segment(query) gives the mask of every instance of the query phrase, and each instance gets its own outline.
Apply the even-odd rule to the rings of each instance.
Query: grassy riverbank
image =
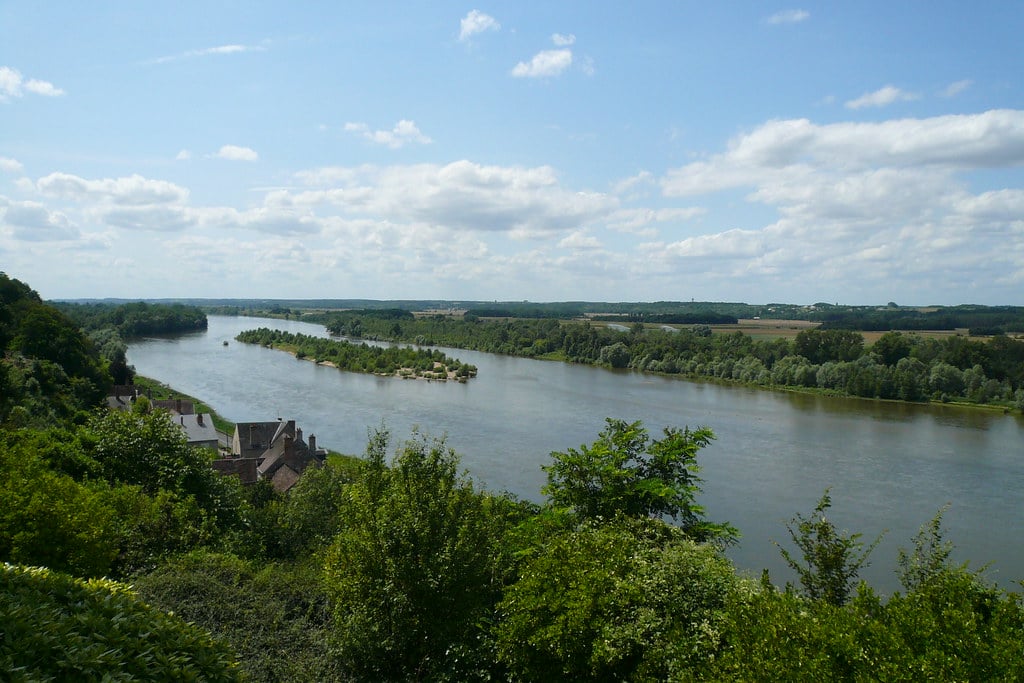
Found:
[[[180,399],[192,401],[196,413],[206,413],[210,414],[217,430],[230,435],[234,432],[235,424],[222,416],[208,404],[197,398],[184,393],[157,380],[140,375],[136,375],[134,381],[135,385],[143,388],[154,400],[173,399]]]

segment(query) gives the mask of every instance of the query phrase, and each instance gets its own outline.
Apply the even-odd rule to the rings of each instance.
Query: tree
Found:
[[[476,492],[471,482],[458,472],[458,456],[441,441],[418,436],[401,447],[389,468],[383,463],[388,435],[378,432],[368,448],[368,458],[360,477],[347,487],[342,516],[347,522],[327,554],[326,579],[333,600],[338,647],[346,670],[358,680],[401,680],[429,678],[445,671],[456,680],[463,659],[477,650],[481,623],[489,620],[501,591],[494,565],[498,541],[489,510],[493,502],[490,496]]]
[[[738,533],[728,524],[710,523],[704,519],[704,509],[695,500],[701,489],[696,454],[715,437],[710,429],[700,428],[695,431],[666,428],[662,439],[651,440],[640,421],[629,423],[622,420],[606,418],[607,425],[593,444],[550,454],[555,462],[543,467],[549,481],[543,490],[552,505],[571,509],[584,520],[611,519],[618,515],[630,517],[671,517],[692,539],[730,542]]]
[[[613,344],[601,348],[599,356],[599,362],[606,364],[613,368],[626,368],[631,358],[629,348],[622,342],[620,341]]]
[[[726,598],[737,582],[733,567],[714,547],[689,541],[681,531],[658,520],[620,518],[613,523],[589,523],[546,540],[520,568],[518,580],[506,590],[499,611],[496,641],[498,656],[518,680],[684,680],[686,671],[697,669],[720,647],[719,623],[723,617]]]
[[[87,452],[102,467],[104,476],[110,481],[139,485],[150,496],[163,489],[180,498],[192,497],[214,527],[208,531],[222,531],[237,523],[240,498],[239,484],[236,478],[220,476],[210,465],[212,455],[208,450],[189,446],[183,432],[170,420],[164,410],[145,414],[123,411],[107,411],[92,418],[82,436]]]
[[[811,514],[806,518],[798,514],[786,526],[793,541],[802,554],[803,562],[797,561],[789,551],[776,543],[788,565],[797,573],[806,596],[813,600],[823,600],[838,607],[845,604],[853,590],[854,582],[861,568],[867,564],[867,558],[881,540],[881,535],[865,549],[858,533],[850,535],[838,531],[825,514],[831,506],[831,499],[827,489]]]
[[[858,358],[863,350],[863,337],[861,333],[853,331],[832,329],[826,330],[816,328],[804,330],[798,333],[794,341],[794,349],[796,354],[806,357],[814,364],[822,364],[829,361],[852,361]]]
[[[895,331],[891,331],[882,335],[871,347],[871,351],[878,354],[884,364],[891,366],[896,365],[899,360],[910,355],[911,349],[910,341],[902,333]]]
[[[908,552],[901,547],[898,551],[897,563],[898,567],[897,573],[905,590],[909,592],[919,589],[945,571],[953,568],[949,559],[953,549],[953,543],[944,539],[941,527],[942,516],[949,507],[948,503],[925,525],[921,527],[914,540],[914,551]]]

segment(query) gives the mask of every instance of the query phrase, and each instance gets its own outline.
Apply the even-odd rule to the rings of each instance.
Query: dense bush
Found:
[[[4,564],[0,572],[0,667],[6,680],[19,681],[64,680],[128,681],[137,680],[194,681],[242,681],[234,655],[227,646],[213,640],[207,632],[144,603],[125,585],[103,579],[83,580],[46,569]]]
[[[318,566],[307,561],[301,564],[257,564],[226,554],[197,551],[169,561],[150,573],[133,578],[134,589],[148,602],[206,630],[236,650],[246,680],[259,681],[303,680],[312,681],[339,680],[340,673],[328,651],[331,628],[330,612]]]

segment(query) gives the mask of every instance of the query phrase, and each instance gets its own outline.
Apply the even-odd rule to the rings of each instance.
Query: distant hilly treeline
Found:
[[[978,335],[1024,332],[1024,307],[970,305],[914,307],[900,306],[893,301],[884,306],[854,306],[823,302],[807,305],[778,303],[752,304],[737,302],[675,301],[638,302],[592,302],[576,301],[554,302],[435,300],[304,299],[150,299],[149,304],[180,304],[201,308],[205,313],[221,315],[300,314],[307,311],[358,311],[365,315],[369,311],[466,311],[467,315],[478,317],[542,319],[548,318],[568,320],[587,317],[600,320],[621,321],[624,317],[629,321],[672,324],[731,324],[749,318],[806,320],[822,323],[825,328],[870,331],[902,330],[907,331],[967,329]],[[120,299],[82,300],[85,304],[98,304],[106,308],[139,303]]]
[[[130,338],[150,334],[161,334],[204,330],[208,327],[206,314],[198,308],[178,303],[161,304],[140,301],[123,304],[91,303],[56,303],[56,307],[77,323],[83,330],[91,331],[112,327],[122,338]]]
[[[824,329],[842,329],[868,331],[883,331],[898,330],[911,331],[968,329],[970,334],[980,336],[1024,332],[1024,307],[1003,306],[999,307],[956,306],[923,311],[909,309],[882,309],[821,311],[810,315],[808,319],[821,322]]]

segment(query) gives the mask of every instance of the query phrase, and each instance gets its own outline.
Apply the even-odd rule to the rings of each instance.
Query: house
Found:
[[[147,391],[136,385],[115,385],[107,397],[107,404],[109,408],[117,410],[128,410],[136,400],[145,395],[150,402],[151,408],[165,410],[174,415],[193,415],[195,411],[194,403],[190,400],[184,400],[180,398],[168,399],[152,399],[151,392]]]
[[[185,433],[188,445],[215,449],[219,448],[219,440],[218,433],[213,423],[211,415],[207,414],[180,414],[176,416],[171,415],[171,421],[181,427]]]
[[[115,385],[106,399],[108,408],[115,410],[129,410],[132,404],[142,393],[140,388],[134,385]]]
[[[276,491],[283,492],[289,490],[308,467],[322,465],[326,456],[326,450],[317,448],[315,436],[310,434],[308,443],[303,440],[302,430],[296,427],[294,420],[242,423],[236,424],[232,440],[230,455],[224,456],[214,462],[214,468],[223,473],[236,474],[245,485],[264,479],[270,480]]]

